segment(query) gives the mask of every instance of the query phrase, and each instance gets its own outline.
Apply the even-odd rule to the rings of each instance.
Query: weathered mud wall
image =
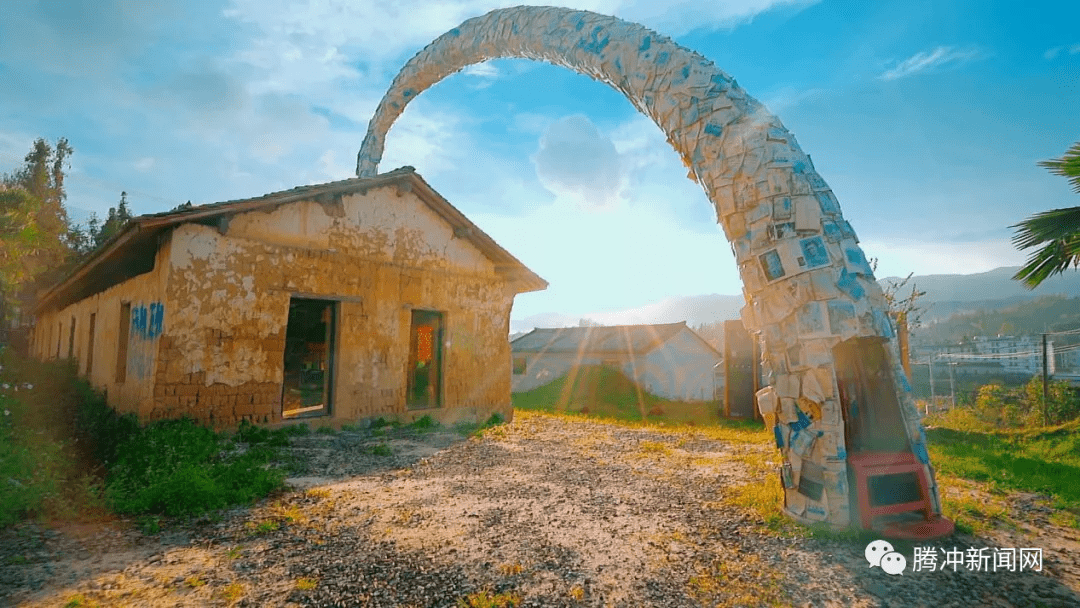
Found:
[[[135,277],[59,310],[47,311],[39,315],[36,321],[33,354],[40,359],[67,358],[69,351],[77,362],[78,370],[94,387],[107,392],[110,405],[121,412],[138,414],[144,420],[149,419],[155,410],[154,385],[157,374],[157,352],[167,321],[168,308],[164,304],[165,285],[168,279],[167,257],[164,251],[158,251],[153,271]],[[122,342],[122,328],[125,315],[127,319],[127,340]],[[71,329],[73,319],[75,328],[73,345]],[[93,335],[91,339],[91,315],[93,319]]]
[[[186,223],[172,233],[168,263],[172,272],[165,302],[173,313],[160,344],[156,391],[162,416],[190,415],[225,426],[243,419],[272,422],[280,419],[283,357],[290,295],[338,301],[332,418],[342,421],[377,415],[407,416],[428,414],[444,420],[485,416],[497,411],[510,418],[508,323],[514,291],[495,271],[493,264],[468,242],[455,237],[452,228],[414,195],[386,187],[325,201],[300,201],[267,212],[257,211],[237,215],[217,228]],[[405,407],[405,383],[410,315],[413,308],[444,311],[447,327],[444,349],[444,408],[412,412]]]

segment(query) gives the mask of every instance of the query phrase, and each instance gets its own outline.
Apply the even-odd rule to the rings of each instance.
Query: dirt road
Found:
[[[914,571],[892,576],[868,565],[859,542],[779,535],[764,528],[752,513],[729,502],[734,487],[754,481],[755,466],[771,447],[723,441],[696,429],[674,432],[521,413],[513,422],[469,440],[454,432],[394,433],[383,439],[364,432],[301,436],[290,450],[301,473],[290,482],[295,489],[251,508],[231,510],[214,522],[168,527],[158,536],[145,536],[129,522],[72,526],[54,532],[27,525],[0,537],[0,604],[35,606],[456,606],[697,606],[732,605],[861,606],[1080,606],[1080,571],[1077,532],[1039,522],[1041,532],[1019,529],[984,539],[960,535],[931,544],[942,549],[1025,547],[1043,548],[1042,572],[974,571],[966,567]],[[1038,496],[1027,507],[1037,519]],[[371,449],[383,441],[393,454]],[[912,547],[897,547],[911,561]]]

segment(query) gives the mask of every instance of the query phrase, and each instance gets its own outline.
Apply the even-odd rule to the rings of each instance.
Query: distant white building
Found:
[[[718,394],[717,381],[721,383],[719,394],[722,394],[723,376],[716,378],[714,369],[722,359],[722,355],[683,322],[669,324],[562,328],[538,328],[511,341],[513,360],[512,392],[523,392],[541,386],[566,375],[582,365],[602,365],[621,370],[627,377],[652,394],[669,399],[687,401],[710,401]]]
[[[978,374],[1032,375],[1041,374],[1043,365],[1042,340],[1041,336],[1000,336],[994,337],[978,336],[968,342],[930,347],[925,347],[923,356],[933,355],[935,362],[955,363],[969,373]],[[1047,340],[1048,370],[1050,374],[1055,373],[1055,358],[1052,340]]]

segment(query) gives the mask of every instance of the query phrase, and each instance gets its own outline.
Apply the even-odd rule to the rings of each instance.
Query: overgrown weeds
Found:
[[[273,434],[265,443],[249,444],[246,449],[238,450],[223,436],[188,419],[156,422],[134,433],[117,448],[117,461],[110,468],[106,481],[106,496],[115,512],[133,514],[158,513],[170,516],[187,516],[238,504],[247,504],[283,486],[284,472],[271,465],[277,455]],[[247,435],[260,435],[247,430]]]
[[[190,419],[161,421],[141,428],[133,414],[120,415],[106,404],[105,396],[77,377],[75,367],[66,362],[37,362],[0,351],[0,481],[0,527],[31,516],[65,517],[107,507],[119,514],[141,515],[140,528],[151,534],[160,530],[160,516],[192,516],[232,505],[249,503],[283,486],[284,473],[274,463],[290,434],[306,432],[298,426],[271,431],[244,422],[232,437],[201,427]]]
[[[79,393],[74,368],[65,362],[40,363],[21,359],[5,348],[0,347],[0,528],[31,517],[66,518],[101,510],[100,481],[80,462],[81,450],[75,439],[76,420],[75,409]]]

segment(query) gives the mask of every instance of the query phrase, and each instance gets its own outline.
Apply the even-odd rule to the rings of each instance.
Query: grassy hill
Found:
[[[646,421],[702,425],[720,423],[719,405],[711,402],[690,403],[670,400],[648,393],[619,370],[602,366],[582,366],[576,374],[570,374],[533,390],[512,395],[514,408],[539,411],[585,414],[596,417],[627,421]]]

